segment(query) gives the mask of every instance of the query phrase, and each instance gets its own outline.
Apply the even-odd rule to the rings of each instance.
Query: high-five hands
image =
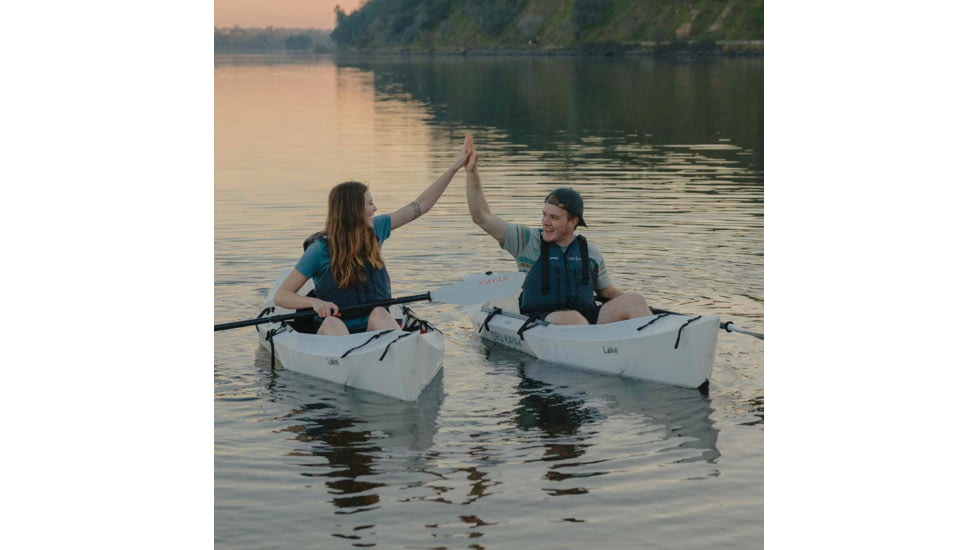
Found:
[[[479,155],[475,150],[471,133],[467,133],[465,139],[465,149],[467,156],[466,168],[467,172],[474,172],[477,170],[477,166]]]

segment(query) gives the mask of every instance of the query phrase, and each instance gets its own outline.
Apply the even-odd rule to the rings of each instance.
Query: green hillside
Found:
[[[462,49],[577,50],[599,47],[623,49],[648,48],[655,44],[701,42],[705,43],[763,41],[763,0],[703,0],[687,1],[665,0],[368,0],[362,7],[348,14],[337,7],[337,25],[331,36],[341,49],[374,50],[458,50]]]

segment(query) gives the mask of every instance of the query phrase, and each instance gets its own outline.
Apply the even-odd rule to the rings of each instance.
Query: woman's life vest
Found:
[[[364,283],[345,288],[340,288],[333,275],[331,267],[316,283],[314,295],[319,299],[335,303],[341,311],[345,308],[362,304],[387,300],[391,299],[391,286],[390,279],[386,266],[379,268],[375,268],[367,261],[365,271],[366,279]],[[305,240],[304,249],[318,240],[323,242],[327,255],[329,254],[328,241],[324,234],[318,233]]]

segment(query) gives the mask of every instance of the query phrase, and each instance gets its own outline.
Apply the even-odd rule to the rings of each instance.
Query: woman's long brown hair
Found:
[[[324,231],[328,237],[332,273],[340,288],[346,288],[366,282],[365,268],[368,261],[376,269],[384,267],[378,240],[371,228],[364,223],[366,184],[349,180],[334,187],[329,194],[327,217]]]

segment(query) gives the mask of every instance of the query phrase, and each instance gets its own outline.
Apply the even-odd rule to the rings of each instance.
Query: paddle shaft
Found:
[[[349,307],[341,311],[350,319],[368,314],[376,307],[385,307],[398,304],[422,301],[431,301],[430,291],[426,293],[380,301],[376,302]],[[215,325],[214,330],[218,331],[267,323],[274,323],[306,317],[316,316],[316,312],[312,309],[302,309],[293,313],[227,323]]]
[[[762,340],[764,339],[764,334],[748,331],[736,326],[731,322],[724,322],[720,324],[721,328],[726,330],[729,332],[737,332],[743,334],[749,335]]]

